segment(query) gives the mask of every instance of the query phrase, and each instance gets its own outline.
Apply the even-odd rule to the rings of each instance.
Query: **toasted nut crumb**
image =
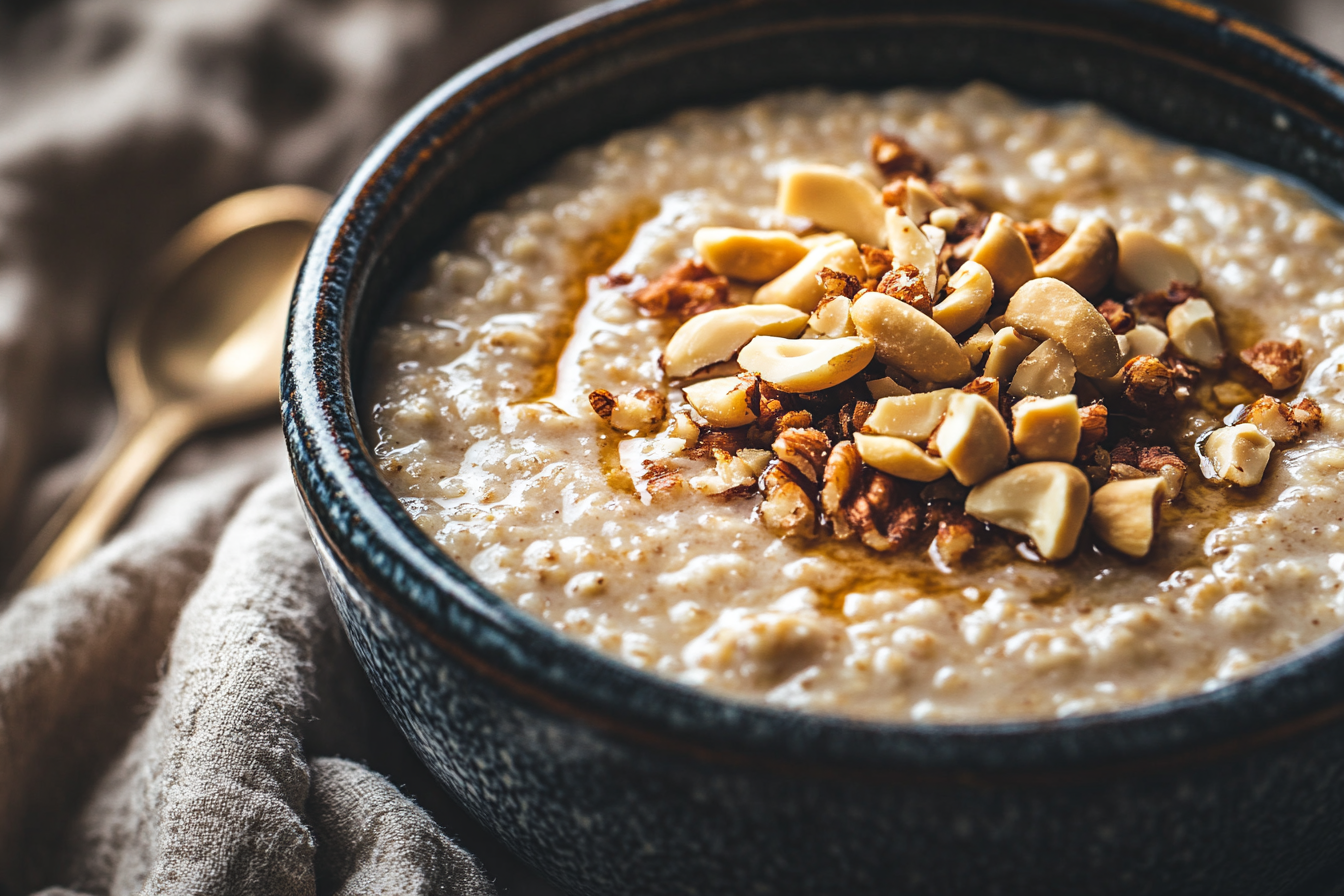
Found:
[[[616,405],[615,395],[604,389],[597,389],[590,393],[589,398],[590,405],[596,414],[604,420],[609,422]]]
[[[948,401],[947,411],[932,440],[938,452],[959,483],[973,486],[1007,466],[1011,442],[1007,427],[997,408],[981,396],[955,391]]]
[[[775,461],[767,469],[761,478],[761,488],[765,498],[760,507],[761,519],[768,531],[780,537],[791,538],[805,538],[813,536],[816,531],[816,508],[811,498],[799,480],[797,471],[790,465]]]
[[[1161,508],[1166,492],[1163,481],[1159,476],[1112,482],[1100,487],[1093,496],[1090,522],[1093,532],[1105,543],[1121,553],[1134,558],[1142,558],[1149,553],[1159,525]]]
[[[800,340],[769,336],[757,336],[740,351],[738,361],[742,368],[757,375],[776,388],[791,393],[820,391],[838,385],[863,370],[874,357],[874,343],[870,340],[859,336]]]
[[[983,397],[993,405],[997,407],[999,403],[1000,393],[1000,381],[992,377],[981,376],[974,379],[963,387],[961,391]]]
[[[930,545],[930,556],[936,566],[944,572],[949,572],[951,568],[960,565],[964,557],[976,546],[976,530],[983,528],[980,524],[954,504],[944,501],[939,501],[930,506],[926,519],[926,525],[937,525],[936,535]]]
[[[1037,277],[1058,279],[1089,299],[1098,295],[1111,281],[1116,267],[1118,251],[1115,231],[1105,220],[1094,216],[1083,220],[1061,246],[1046,259],[1037,261],[1035,272]]]
[[[948,281],[948,294],[931,312],[935,321],[955,337],[981,322],[989,308],[994,296],[994,285],[990,274],[984,266],[968,260]]]
[[[967,358],[972,367],[977,366],[992,347],[995,334],[994,330],[987,324],[982,324],[980,328],[963,342],[961,346],[963,353]]]
[[[1173,282],[1166,289],[1141,293],[1126,301],[1125,305],[1135,317],[1137,322],[1150,324],[1160,329],[1165,333],[1167,314],[1176,306],[1190,299],[1199,297],[1198,287],[1186,283]]]
[[[1098,306],[1098,310],[1106,320],[1113,332],[1119,335],[1125,334],[1134,329],[1135,323],[1133,315],[1121,304],[1108,298]]]
[[[740,497],[755,491],[756,482],[770,456],[770,452],[742,450],[735,455],[721,449],[712,449],[715,462],[714,472],[690,478],[690,486],[697,491],[711,496]],[[765,455],[764,460],[753,455]]]
[[[1219,428],[1206,434],[1197,445],[1201,455],[1201,471],[1207,479],[1221,480],[1237,486],[1251,486],[1259,484],[1272,453],[1274,442],[1253,425],[1247,423]]]
[[[752,410],[753,392],[758,388],[754,377],[746,376],[716,378],[688,385],[683,388],[686,400],[712,427],[727,429],[746,425],[756,421],[758,415]]]
[[[862,243],[859,248],[865,269],[864,273],[865,279],[870,281],[880,279],[893,265],[894,255],[890,250]]]
[[[681,438],[685,443],[688,450],[697,446],[700,436],[700,428],[686,412],[678,412],[673,416],[666,435],[673,438]]]
[[[749,445],[748,428],[744,426],[739,428],[719,429],[701,429],[698,447],[688,453],[691,457],[702,458],[712,458],[716,449],[734,455]]]
[[[1108,412],[1106,407],[1098,402],[1079,408],[1080,424],[1079,455],[1084,455],[1096,447],[1107,437],[1108,427]]]
[[[1267,381],[1271,389],[1280,390],[1291,388],[1302,381],[1304,373],[1304,355],[1301,341],[1296,339],[1289,342],[1263,340],[1240,353],[1241,360]]]
[[[616,397],[616,402],[607,421],[615,429],[627,432],[636,431],[647,432],[661,424],[666,414],[666,400],[662,394],[646,388],[642,388],[632,393],[624,393]]]
[[[1197,285],[1200,281],[1199,269],[1189,254],[1181,247],[1160,239],[1148,231],[1134,227],[1124,227],[1116,234],[1118,253],[1115,280],[1121,289],[1131,293],[1164,291],[1173,281]]]
[[[1027,461],[1053,460],[1071,462],[1077,454],[1081,431],[1081,419],[1075,395],[1069,394],[1053,398],[1028,397],[1017,403],[1012,409],[1013,423],[1012,439],[1014,448]]]
[[[854,434],[854,443],[863,461],[868,465],[898,478],[920,482],[929,482],[943,477],[948,471],[947,465],[938,458],[932,457],[912,441],[906,439],[860,432]]]
[[[1013,225],[1026,239],[1033,257],[1037,264],[1043,261],[1057,251],[1068,240],[1068,235],[1056,229],[1046,220],[1038,219],[1025,223],[1017,222]]]
[[[926,179],[932,176],[933,170],[927,158],[912,148],[908,142],[899,136],[876,133],[869,140],[869,154],[874,164],[884,177],[891,179],[906,175],[912,175]]]
[[[1004,315],[1009,325],[1038,340],[1053,339],[1072,355],[1079,372],[1091,377],[1110,377],[1121,368],[1121,358],[1118,340],[1106,320],[1090,302],[1070,286],[1056,279],[1042,278],[1027,283],[1014,294]]]
[[[1050,398],[1068,394],[1074,389],[1076,369],[1072,356],[1052,339],[1046,339],[1018,365],[1008,390],[1009,394],[1015,397],[1034,396]]]
[[[1171,309],[1167,318],[1167,329],[1172,345],[1180,354],[1203,367],[1214,368],[1221,366],[1224,355],[1223,345],[1212,306],[1204,299],[1191,299]]]
[[[808,324],[811,332],[829,338],[837,338],[856,335],[856,330],[850,317],[851,300],[843,295],[828,295],[817,307],[809,319]]]
[[[917,380],[925,382],[953,382],[970,376],[970,364],[953,337],[933,320],[906,303],[882,293],[869,291],[860,294],[853,304],[850,314],[860,335],[870,338],[876,346],[876,356],[886,365],[897,368]]]
[[[1010,326],[1006,326],[995,333],[991,342],[984,370],[984,376],[1010,380],[1020,363],[1039,346],[1039,342],[1018,332]]]
[[[922,442],[929,438],[946,412],[950,399],[957,391],[949,388],[902,396],[886,397],[878,400],[873,411],[864,422],[864,427],[867,431],[882,435]]]
[[[816,275],[817,280],[826,296],[840,296],[852,299],[862,288],[862,280],[857,276],[826,268],[822,268]]]
[[[894,268],[884,276],[877,286],[876,291],[898,299],[926,315],[932,316],[932,300],[919,270],[913,265],[905,264]]]
[[[716,308],[726,307],[729,303],[729,283],[726,277],[716,276],[703,264],[690,260],[682,260],[661,276],[631,296],[631,300],[645,317],[677,317],[683,320]]]
[[[771,230],[747,230],[729,227],[702,227],[694,234],[693,245],[707,267],[716,274],[749,282],[759,283],[772,279],[791,267],[806,255],[807,249],[797,236],[787,231]]]
[[[821,481],[831,450],[831,443],[826,434],[816,429],[786,429],[777,436],[771,448],[780,460],[793,466],[810,482],[817,483]]]
[[[843,512],[843,508],[861,483],[862,463],[855,446],[850,441],[841,441],[835,445],[830,454],[823,475],[823,486],[821,492],[822,509],[835,537],[846,540],[854,534]]]
[[[784,304],[810,314],[825,296],[825,292],[817,279],[817,274],[824,269],[857,276],[864,275],[864,264],[854,240],[844,238],[822,243],[813,248],[796,264],[759,288],[752,299],[755,304]]]
[[[787,305],[760,305],[755,304],[718,309],[695,316],[681,325],[665,347],[663,365],[668,376],[674,378],[689,376],[698,370],[728,360],[755,336],[764,335],[793,338],[801,334],[808,324],[808,315]]]
[[[897,208],[889,208],[886,212],[886,233],[888,245],[893,254],[893,268],[911,264],[918,270],[924,281],[926,290],[931,297],[939,292],[939,255],[925,231]]]
[[[1035,262],[1028,242],[1015,228],[1011,219],[1000,213],[994,213],[970,256],[969,260],[981,264],[988,270],[994,285],[996,299],[1003,300],[1012,297],[1022,286],[1035,277]]]
[[[812,428],[813,420],[812,414],[805,410],[792,410],[781,413],[770,421],[770,438],[778,438],[779,434],[788,429],[805,429]]]
[[[1121,374],[1125,397],[1137,408],[1148,415],[1163,416],[1170,414],[1175,406],[1175,385],[1171,369],[1156,358],[1149,356],[1139,356],[1126,363]]]
[[[1087,477],[1073,465],[1057,462],[1033,462],[1003,472],[973,488],[965,501],[967,513],[987,522],[1030,537],[1043,560],[1059,560],[1065,558],[1073,551],[1085,520],[1090,502],[1090,489]]]
[[[1312,397],[1304,396],[1290,406],[1294,419],[1301,428],[1303,434],[1317,431],[1323,423],[1323,413],[1318,403]]]
[[[873,184],[842,167],[826,164],[805,164],[786,171],[780,180],[776,207],[782,215],[807,218],[823,229],[843,231],[859,242],[879,245],[883,242],[885,226],[885,208],[881,192]]]
[[[1187,470],[1186,463],[1168,446],[1149,446],[1140,451],[1139,469],[1150,475],[1156,475],[1164,481],[1167,502],[1174,501],[1182,492]]]
[[[1296,408],[1270,396],[1263,396],[1244,408],[1236,419],[1235,423],[1249,423],[1253,425],[1277,444],[1287,444],[1295,441],[1303,435],[1305,428],[1299,420],[1299,413]],[[1303,405],[1304,419],[1314,416],[1318,426],[1320,414],[1319,407],[1311,398],[1305,398],[1297,403]],[[1310,405],[1303,404],[1310,401]]]

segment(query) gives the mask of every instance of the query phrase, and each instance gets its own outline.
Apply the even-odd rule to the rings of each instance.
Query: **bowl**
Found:
[[[484,204],[569,148],[686,106],[733,102],[767,90],[814,84],[873,89],[905,84],[951,87],[981,77],[1036,98],[1096,100],[1145,128],[1284,171],[1344,200],[1344,69],[1286,36],[1217,9],[1182,0],[829,0],[654,0],[606,4],[534,33],[453,77],[405,115],[371,152],[336,200],[314,239],[296,289],[283,374],[284,427],[297,484],[336,606],[356,653],[392,717],[444,787],[512,850],[567,892],[579,894],[1150,893],[1270,893],[1313,887],[1344,854],[1344,647],[1338,639],[1219,690],[1114,713],[1040,722],[962,725],[880,724],[735,702],[642,673],[566,639],[482,588],[414,526],[375,471],[356,410],[365,352],[381,312],[414,281],[448,233]]]

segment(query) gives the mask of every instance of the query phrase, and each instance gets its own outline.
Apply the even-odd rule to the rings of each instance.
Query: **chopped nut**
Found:
[[[1108,482],[1135,480],[1151,477],[1136,466],[1124,463],[1117,463],[1113,462],[1110,466],[1109,471]]]
[[[1015,397],[1034,396],[1050,398],[1069,394],[1074,388],[1076,370],[1073,357],[1052,339],[1046,339],[1018,365],[1008,390],[1009,394]]]
[[[810,482],[817,483],[821,481],[831,450],[831,441],[824,433],[816,429],[791,428],[780,432],[771,447],[780,460],[793,466]]]
[[[1073,465],[1057,462],[1024,463],[974,487],[966,499],[966,511],[979,519],[1031,538],[1042,559],[1062,560],[1073,551],[1087,514],[1090,501],[1090,489],[1087,477]]]
[[[1141,324],[1132,328],[1126,335],[1127,346],[1126,361],[1141,355],[1149,355],[1155,357],[1161,357],[1167,350],[1170,341],[1165,332],[1149,324]]]
[[[866,244],[861,244],[859,247],[865,270],[865,278],[870,281],[879,279],[893,266],[894,254],[889,250]]]
[[[1079,409],[1080,423],[1079,454],[1084,456],[1102,442],[1107,437],[1108,427],[1108,412],[1106,407],[1098,402]]]
[[[790,232],[775,230],[747,230],[729,227],[702,227],[694,234],[693,245],[707,267],[716,274],[743,281],[759,283],[772,279],[790,268],[806,255],[807,249],[799,238]]]
[[[1135,328],[1134,316],[1121,304],[1108,298],[1098,306],[1098,310],[1106,320],[1113,332],[1119,335],[1126,334]]]
[[[615,395],[604,389],[597,389],[590,393],[589,398],[590,405],[596,414],[604,420],[609,422],[616,405]]]
[[[1134,558],[1142,558],[1149,553],[1159,524],[1161,508],[1166,492],[1163,480],[1157,476],[1112,482],[1100,487],[1093,496],[1090,522],[1093,532],[1105,543],[1121,553]]]
[[[744,426],[735,428],[723,429],[701,429],[698,447],[694,451],[688,452],[689,456],[700,458],[709,458],[714,456],[713,452],[717,449],[734,455],[748,446],[748,428]]]
[[[991,342],[983,375],[999,379],[1010,379],[1021,362],[1039,346],[1039,342],[1020,333],[1011,327],[1005,327],[995,333]]]
[[[988,270],[982,265],[973,261],[967,261],[948,281],[948,294],[931,312],[935,321],[955,337],[981,321],[989,309],[994,297],[994,284]]]
[[[666,414],[666,400],[662,394],[643,387],[633,393],[624,393],[616,397],[616,401],[608,419],[609,424],[615,429],[626,432],[637,431],[649,431],[661,424]]]
[[[1175,406],[1175,385],[1171,369],[1154,357],[1144,355],[1133,358],[1124,365],[1121,375],[1125,397],[1138,409],[1148,415],[1163,416],[1171,413]]]
[[[684,320],[707,311],[727,306],[729,302],[729,283],[726,277],[717,276],[702,264],[689,260],[683,260],[633,295],[631,300],[644,316],[653,317],[675,316]]]
[[[823,486],[821,492],[821,503],[825,516],[837,538],[846,539],[852,536],[853,531],[843,512],[843,508],[862,481],[862,463],[853,442],[841,441],[835,445],[830,454],[823,475]]]
[[[808,324],[811,331],[821,336],[829,338],[838,338],[855,335],[856,331],[850,317],[851,300],[843,295],[829,295],[821,301],[811,316]]]
[[[857,241],[877,245],[885,240],[885,208],[881,192],[870,182],[839,166],[824,164],[809,164],[798,166],[786,172],[780,180],[776,209],[783,215],[808,218],[821,228],[845,232]]]
[[[922,520],[922,506],[912,498],[904,497],[894,477],[872,468],[864,468],[862,485],[841,509],[851,529],[857,532],[865,545],[877,551],[886,551],[900,548],[918,533]]]
[[[932,166],[924,156],[912,148],[908,142],[898,136],[876,133],[870,138],[869,149],[871,160],[885,178],[891,179],[906,175],[912,175],[926,179],[932,176]]]
[[[840,296],[852,299],[862,288],[862,282],[859,277],[823,267],[816,275],[818,282],[827,297]]]
[[[919,270],[912,265],[907,264],[894,268],[885,275],[877,286],[876,291],[900,300],[926,315],[932,315],[932,301]]]
[[[895,397],[911,395],[911,391],[898,383],[890,376],[868,381],[867,386],[872,397],[876,400],[888,397]]]
[[[1198,284],[1200,280],[1199,268],[1189,254],[1181,247],[1162,240],[1146,230],[1134,227],[1124,227],[1116,235],[1118,254],[1115,276],[1116,283],[1123,290],[1134,293],[1166,290],[1173,281],[1189,284]]]
[[[682,387],[687,403],[713,427],[725,429],[747,425],[756,421],[757,415],[752,409],[754,393],[758,388],[754,377],[747,376],[719,377]]]
[[[1011,442],[1007,427],[997,408],[981,396],[955,391],[949,398],[946,414],[932,439],[933,446],[961,485],[974,485],[1007,466]]]
[[[1182,492],[1187,470],[1186,464],[1167,446],[1153,446],[1142,449],[1139,462],[1139,469],[1150,475],[1156,474],[1164,482],[1167,502],[1174,501]]]
[[[1037,265],[1056,252],[1068,239],[1067,235],[1055,229],[1048,221],[1038,219],[1025,223],[1016,222],[1014,226],[1025,238]]]
[[[953,337],[933,320],[906,303],[885,294],[871,291],[860,294],[849,312],[860,335],[869,338],[876,344],[876,355],[884,364],[898,369],[919,381],[940,383],[957,381],[970,376],[970,363]]]
[[[680,456],[686,447],[681,439],[664,437],[654,438],[629,438],[621,441],[618,450],[621,466],[630,477],[642,502],[648,505],[656,497],[680,490],[686,483],[681,471],[684,461]]]
[[[1263,396],[1242,410],[1234,422],[1252,424],[1277,444],[1286,444],[1296,441],[1306,432],[1319,426],[1321,416],[1319,406],[1312,398],[1305,397],[1292,406],[1270,396]]]
[[[973,367],[977,366],[993,345],[995,331],[986,324],[982,324],[979,330],[966,339],[961,345],[963,353]]]
[[[715,470],[711,473],[690,478],[690,486],[697,491],[712,496],[743,497],[756,491],[757,479],[765,468],[771,452],[741,450],[735,455],[721,449],[713,449],[712,453],[715,460]]]
[[[993,405],[997,407],[999,403],[1000,393],[1000,381],[992,377],[981,376],[974,379],[963,387],[961,391],[983,397]]]
[[[695,448],[698,443],[700,436],[700,428],[686,412],[678,412],[673,417],[666,434],[668,437],[683,439],[687,449]]]
[[[864,265],[856,244],[852,239],[841,239],[822,243],[811,250],[793,266],[759,288],[752,299],[755,304],[783,304],[808,313],[812,312],[826,294],[816,277],[823,268],[856,276],[864,275]]]
[[[761,478],[761,489],[765,498],[760,507],[761,519],[768,531],[777,536],[789,538],[805,538],[813,536],[816,531],[816,510],[815,505],[800,481],[796,469],[790,465],[776,461],[769,466]]]
[[[1221,366],[1225,354],[1212,306],[1204,299],[1191,299],[1171,309],[1167,318],[1167,329],[1172,345],[1180,354],[1203,367],[1214,368]]]
[[[738,361],[742,368],[757,375],[777,389],[790,393],[819,391],[838,385],[863,370],[873,358],[874,345],[871,340],[857,336],[832,339],[825,338],[801,340],[770,336],[757,336],[740,351]]]
[[[932,297],[939,292],[939,263],[938,250],[933,246],[925,232],[897,208],[888,208],[885,216],[888,245],[893,254],[893,267],[898,268],[904,265],[911,265],[917,269],[924,281],[927,293]]]
[[[1323,422],[1323,413],[1318,403],[1312,397],[1304,396],[1290,406],[1294,419],[1298,424],[1304,434],[1318,430]]]
[[[951,397],[957,392],[953,389],[940,389],[935,391],[879,399],[873,411],[864,422],[864,430],[877,434],[922,442],[929,438],[945,414]]]
[[[1038,340],[1053,339],[1072,355],[1079,372],[1091,377],[1110,377],[1120,369],[1121,357],[1117,339],[1106,320],[1090,302],[1070,286],[1056,279],[1044,278],[1030,281],[1014,294],[1004,315],[1007,322],[1016,329]]]
[[[916,223],[921,225],[929,221],[932,212],[944,207],[943,201],[931,190],[927,181],[919,177],[912,176],[893,181],[885,185],[882,191],[883,200],[887,205],[900,208],[903,214]]]
[[[1127,301],[1126,305],[1139,323],[1151,324],[1165,332],[1167,314],[1175,307],[1190,299],[1199,297],[1199,289],[1193,285],[1177,282],[1173,282],[1165,289],[1138,294]]]
[[[1035,277],[1035,262],[1028,242],[1015,228],[1010,218],[1000,213],[994,213],[969,259],[982,265],[987,269],[992,279],[997,299],[1002,300],[1012,297],[1022,286]]]
[[[1012,440],[1016,451],[1027,461],[1041,461],[1050,460],[1070,462],[1077,456],[1082,426],[1076,395],[1069,394],[1051,398],[1028,397],[1017,403],[1012,409],[1013,423]]]
[[[948,472],[947,464],[936,457],[932,457],[912,441],[906,439],[860,432],[854,434],[854,443],[863,461],[870,466],[902,479],[923,482],[929,482],[940,478]]]
[[[964,213],[957,209],[948,207],[934,209],[929,215],[929,223],[945,231],[950,237],[964,218]]]
[[[1116,268],[1118,251],[1115,231],[1105,220],[1094,216],[1082,220],[1063,244],[1046,259],[1036,261],[1035,276],[1043,278],[1052,278],[1064,282],[1089,299],[1095,297],[1110,283]]]
[[[1201,458],[1201,471],[1207,479],[1221,480],[1237,486],[1253,486],[1259,484],[1272,453],[1274,442],[1254,425],[1246,423],[1220,428],[1207,433],[1197,445]]]
[[[927,525],[937,525],[937,530],[929,549],[930,557],[940,570],[947,572],[961,563],[967,553],[974,549],[976,542],[976,531],[981,525],[951,502],[939,501],[930,507],[926,520]]]
[[[1288,343],[1272,340],[1263,340],[1240,353],[1241,360],[1267,381],[1271,389],[1278,390],[1288,389],[1300,383],[1304,374],[1304,356],[1301,341],[1296,339]]]
[[[788,429],[807,429],[812,428],[813,421],[812,414],[806,410],[791,410],[782,413],[770,420],[771,436],[776,439],[779,434]]]
[[[664,369],[669,377],[677,378],[688,376],[703,368],[728,360],[755,336],[764,335],[793,338],[801,334],[808,324],[808,315],[787,305],[754,304],[718,309],[698,315],[681,325],[668,343],[663,356]]]

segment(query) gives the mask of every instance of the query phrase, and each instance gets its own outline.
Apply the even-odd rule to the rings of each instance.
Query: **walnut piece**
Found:
[[[898,549],[917,536],[922,520],[922,504],[915,499],[904,494],[895,477],[867,467],[863,472],[863,484],[841,509],[850,526],[857,532],[862,542],[871,549],[882,552]]]
[[[859,248],[861,257],[863,261],[866,275],[869,280],[878,280],[893,267],[894,254],[889,250],[866,244],[862,244]]]
[[[1295,339],[1288,343],[1274,340],[1263,340],[1240,353],[1241,360],[1267,381],[1271,389],[1282,390],[1291,388],[1301,382],[1304,372],[1304,355],[1301,341]]]
[[[697,261],[687,259],[679,262],[661,276],[631,296],[631,300],[645,317],[676,317],[684,320],[704,312],[729,306],[729,282],[727,277],[716,275],[705,265]]]
[[[933,170],[932,166],[924,156],[912,148],[902,137],[875,132],[869,140],[869,156],[882,175],[889,179],[907,175],[913,175],[926,179],[932,176]]]
[[[1125,398],[1141,411],[1147,414],[1164,416],[1170,414],[1175,406],[1175,385],[1172,370],[1155,357],[1143,355],[1132,359],[1123,366],[1121,373]]]
[[[841,296],[852,299],[862,288],[862,283],[859,277],[823,266],[817,273],[816,277],[826,296]]]
[[[760,507],[761,518],[768,531],[780,537],[793,538],[806,538],[815,534],[817,518],[815,504],[803,486],[800,475],[793,465],[774,460],[761,477],[761,489],[765,498]]]
[[[876,287],[877,292],[896,298],[928,316],[932,316],[932,300],[919,269],[913,265],[905,264],[894,268],[883,277]]]
[[[1103,404],[1096,402],[1079,409],[1081,429],[1079,443],[1079,457],[1085,457],[1107,437],[1108,428],[1107,424],[1108,416],[1107,408]]]
[[[1135,317],[1121,304],[1108,298],[1098,306],[1098,310],[1110,325],[1113,332],[1119,335],[1127,333],[1135,328]]]
[[[590,405],[596,414],[605,421],[609,421],[616,405],[616,397],[606,389],[597,389],[590,393],[589,398]]]
[[[818,429],[786,429],[779,434],[771,447],[780,460],[791,465],[811,483],[821,483],[831,449],[831,443],[829,437]]]
[[[1015,228],[1025,237],[1034,259],[1038,263],[1049,257],[1064,244],[1067,239],[1067,235],[1055,229],[1048,221],[1038,219],[1025,223],[1014,223]]]
[[[854,444],[849,441],[841,441],[835,445],[831,451],[823,473],[823,484],[820,497],[822,509],[835,537],[843,540],[852,537],[854,533],[843,510],[861,482],[862,463]]]

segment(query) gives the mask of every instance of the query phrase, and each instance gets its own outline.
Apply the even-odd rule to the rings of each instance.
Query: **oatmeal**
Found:
[[[771,96],[728,110],[693,111],[570,154],[542,179],[472,220],[435,261],[428,284],[405,298],[374,344],[365,418],[382,474],[419,526],[486,587],[564,633],[637,667],[689,684],[786,707],[875,718],[941,721],[1016,719],[1096,712],[1208,689],[1249,673],[1338,629],[1344,610],[1344,449],[1339,436],[1344,348],[1344,226],[1306,193],[1280,180],[1135,131],[1090,105],[1038,109],[984,84],[949,93],[903,90],[874,95],[809,92]]]

